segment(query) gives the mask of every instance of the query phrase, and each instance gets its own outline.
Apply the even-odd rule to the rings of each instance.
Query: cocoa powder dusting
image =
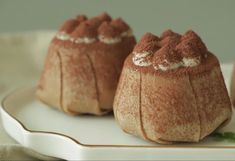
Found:
[[[159,49],[159,47],[157,43],[158,42],[151,41],[153,42],[138,43],[135,47],[133,51],[138,53],[142,52],[146,52],[153,53],[157,50]]]
[[[82,37],[89,37],[96,38],[99,36],[101,36],[109,38],[121,38],[129,36],[127,32],[126,36],[124,33],[122,36],[122,33],[129,30],[131,28],[120,18],[118,18],[114,20],[112,20],[111,16],[105,12],[97,16],[89,19],[84,15],[79,15],[74,19],[70,19],[66,21],[65,22],[61,27],[59,30],[60,32],[64,32],[72,35],[68,35],[73,38]],[[68,41],[73,39],[69,39],[65,41]]]
[[[131,28],[127,25],[129,24],[127,24],[120,18],[118,18],[116,19],[112,21],[111,20],[111,25],[115,26],[117,28],[123,32],[128,30]]]
[[[95,17],[88,19],[86,22],[90,25],[96,27],[94,28],[98,28],[103,21],[98,18],[99,17]]]
[[[168,36],[167,36],[162,39],[161,38],[160,45],[161,46],[163,46],[167,45],[171,46],[175,46],[180,42],[181,38],[182,37],[178,34],[174,34],[176,35]]]
[[[153,64],[161,64],[176,63],[180,62],[182,59],[181,55],[180,55],[174,50],[174,46],[168,45],[166,45],[154,53],[153,62]]]
[[[98,16],[98,18],[102,21],[108,21],[108,22],[112,20],[111,16],[107,13],[105,12]]]
[[[143,37],[140,39],[139,43],[137,43],[134,49],[134,52],[147,52],[154,53],[155,51],[159,49],[159,43],[158,45],[159,38],[156,36],[150,33],[145,33]]]
[[[79,23],[84,21],[88,19],[87,18],[85,15],[78,15],[76,18],[76,19]]]
[[[200,37],[194,32],[190,30],[186,32],[183,36],[170,30],[165,30],[167,31],[163,32],[160,38],[150,33],[146,33],[137,44],[134,49],[133,53],[135,52],[139,53],[145,51],[154,53],[153,55],[152,64],[154,65],[159,64],[163,65],[179,63],[183,63],[182,60],[184,58],[192,58],[192,59],[196,58],[197,60],[194,61],[200,61],[206,58],[205,54],[209,53],[205,45],[202,41]],[[187,63],[186,66],[188,65]]]
[[[78,21],[75,19],[68,19],[70,20],[66,20],[62,26],[60,27],[59,31],[64,31],[62,32],[70,33],[75,29],[78,24]]]
[[[169,29],[165,31],[161,34],[160,38],[161,40],[167,37],[173,37],[171,36],[181,37],[181,35],[172,31],[172,30]]]
[[[156,41],[156,42],[160,40],[158,36],[157,38],[157,36],[152,34],[148,32],[144,34],[140,40],[139,43],[144,43],[149,42]]]
[[[189,30],[182,36],[181,41],[176,47],[176,51],[180,53],[183,57],[190,58],[194,58],[196,57],[205,55],[208,52],[206,47],[202,40],[201,39],[196,33],[191,30]]]
[[[121,31],[119,29],[112,25],[108,22],[104,22],[99,26],[98,30],[98,34],[106,37],[111,38],[119,36],[121,33]]]
[[[95,26],[91,26],[93,25],[86,23],[88,22],[83,22],[73,31],[75,32],[72,32],[71,36],[76,38],[77,37],[96,37],[97,35],[96,29]]]

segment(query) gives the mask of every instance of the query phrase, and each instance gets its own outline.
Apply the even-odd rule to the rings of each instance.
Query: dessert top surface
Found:
[[[114,19],[112,19],[107,13],[103,13],[100,15],[95,17],[89,18],[88,18],[84,15],[79,15],[75,18],[66,20],[62,25],[59,30],[56,36],[57,39],[65,41],[70,41],[76,43],[92,43],[96,41],[100,41],[104,43],[109,44],[117,43],[121,41],[123,37],[127,37],[132,36],[132,31],[127,23],[120,18]]]
[[[193,67],[199,65],[203,60],[207,58],[208,51],[205,45],[201,39],[194,31],[190,30],[185,33],[181,35],[170,30],[166,30],[166,31],[162,33],[160,37],[154,35],[150,33],[146,33],[136,45],[134,49],[132,55],[133,53],[132,59],[133,63],[138,66],[145,67],[152,66],[155,70],[159,70],[163,71],[172,70],[182,67]]]

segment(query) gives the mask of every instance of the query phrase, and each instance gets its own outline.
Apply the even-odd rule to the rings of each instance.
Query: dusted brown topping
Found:
[[[148,32],[144,34],[145,35],[141,37],[143,38],[141,38],[139,43],[143,43],[155,41],[155,42],[159,41],[159,37],[156,36]]]
[[[111,22],[111,25],[115,26],[117,28],[123,32],[127,31],[131,28],[120,18],[118,18],[114,20]]]
[[[76,18],[76,19],[79,23],[87,20],[87,17],[84,15],[78,15]]]
[[[133,58],[133,64],[137,64],[140,62],[134,62],[136,60],[136,54],[140,54],[146,52],[153,53],[153,59],[147,64],[152,64],[155,69],[167,70],[171,69],[175,69],[182,66],[185,67],[192,67],[196,66],[201,63],[201,60],[206,58],[206,55],[208,52],[206,47],[200,38],[195,32],[191,31],[186,32],[183,36],[170,30],[166,30],[168,31],[163,32],[160,38],[150,33],[146,33],[137,44],[134,49],[133,54],[134,52]],[[141,60],[146,60],[142,54]]]
[[[153,53],[157,50],[159,49],[158,43],[159,39],[158,37],[150,33],[145,33],[143,37],[141,39],[139,43],[138,42],[134,49],[134,52],[148,52]]]
[[[159,44],[161,45],[159,46],[164,46],[166,45],[169,46],[167,45],[172,46],[176,46],[179,42],[180,44],[181,36],[177,34],[174,35],[165,37],[162,39],[161,40]]]
[[[75,19],[70,19],[66,21],[65,21],[63,25],[60,27],[59,31],[62,31],[66,33],[70,33],[75,29],[78,24],[78,21]]]
[[[103,36],[105,37],[112,38],[116,37],[120,35],[121,31],[119,30],[114,26],[107,22],[103,22],[99,27],[98,30],[98,34]]]
[[[153,62],[155,64],[169,65],[169,63],[179,63],[182,59],[182,57],[176,52],[172,46],[165,46],[163,47],[154,53]]]
[[[157,42],[152,41],[152,42],[139,43],[135,46],[134,51],[135,52],[139,52],[137,53],[141,52],[145,52],[154,53],[157,49],[158,51],[159,47],[157,43]]]
[[[118,43],[122,41],[124,37],[128,37],[132,36],[132,34],[131,30],[127,24],[120,18],[116,19],[112,21],[112,18],[105,12],[100,15],[89,19],[84,15],[79,15],[74,19],[67,20],[60,29],[56,36],[55,37],[60,40],[65,41],[69,41],[79,43],[84,43],[82,42],[88,43],[97,41],[97,40],[107,44],[113,44]],[[87,38],[85,39],[79,39],[79,40],[76,38]],[[91,39],[87,39],[88,38],[93,38]]]
[[[163,46],[168,45],[172,46],[176,46],[180,41],[181,39],[181,35],[172,31],[173,30],[168,30],[164,31],[161,35],[160,40],[161,38],[160,45]]]
[[[75,30],[71,35],[73,37],[88,37],[92,38],[97,36],[97,33],[95,27],[91,25],[86,22],[82,22]]]
[[[207,53],[207,49],[205,45],[200,38],[196,33],[190,30],[190,31],[187,32],[182,36],[181,41],[176,47],[177,52],[181,54],[184,57],[189,58],[193,58],[202,56],[206,54]]]
[[[181,35],[172,31],[172,30],[169,29],[165,31],[161,34],[160,39],[163,39],[167,37],[175,37],[176,36],[177,37],[181,37]]]
[[[92,18],[87,20],[86,22],[90,25],[96,27],[94,28],[98,28],[102,22],[98,17],[94,17]]]
[[[98,16],[98,18],[102,21],[108,21],[108,22],[112,20],[111,16],[105,12]]]

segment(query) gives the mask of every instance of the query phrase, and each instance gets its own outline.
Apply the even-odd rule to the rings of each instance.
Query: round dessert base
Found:
[[[114,111],[117,121],[123,130],[131,134],[142,137],[143,139],[153,141],[160,143],[183,142],[197,142],[211,133],[221,125],[230,120],[232,112],[231,109],[231,105],[217,58],[210,53],[206,59],[199,66],[187,68],[181,68],[174,70],[165,71],[155,70],[151,67],[139,67],[133,64],[131,55],[126,59],[120,79],[114,102]]]

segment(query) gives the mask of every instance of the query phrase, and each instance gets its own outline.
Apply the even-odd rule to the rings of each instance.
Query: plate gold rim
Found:
[[[112,148],[147,148],[166,149],[174,148],[181,149],[189,148],[196,149],[235,149],[235,145],[233,146],[228,146],[210,145],[212,146],[207,145],[203,146],[204,145],[196,145],[192,146],[188,145],[182,145],[178,146],[174,145],[167,145],[155,146],[137,145],[109,145],[101,144],[103,145],[95,144],[86,144],[82,143],[70,136],[63,134],[55,132],[42,131],[38,130],[31,130],[26,127],[22,122],[6,110],[7,107],[6,107],[5,103],[8,98],[16,92],[24,89],[25,90],[34,90],[37,88],[35,87],[25,88],[25,87],[23,88],[19,88],[14,90],[8,94],[3,98],[1,102],[1,106],[2,110],[12,118],[26,131],[33,134],[37,133],[38,134],[45,134],[61,136],[71,140],[75,143],[81,146],[86,147],[98,147],[105,148],[103,147]]]

